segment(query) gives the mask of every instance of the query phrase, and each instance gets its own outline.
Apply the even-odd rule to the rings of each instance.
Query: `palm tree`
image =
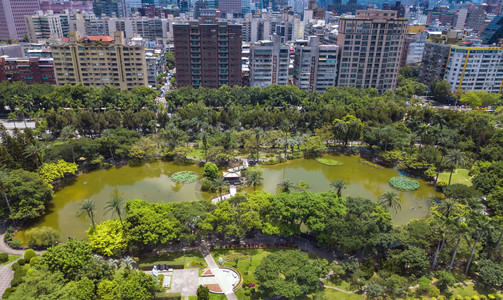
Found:
[[[12,211],[9,200],[5,191],[5,181],[7,181],[9,177],[7,173],[5,171],[1,170],[0,171],[0,189],[2,192],[3,196],[8,208],[10,216],[12,213]]]
[[[88,215],[86,216],[91,219],[93,227],[93,229],[95,229],[94,214],[96,211],[96,207],[94,202],[90,199],[85,199],[81,204],[77,213],[77,217],[80,217],[84,215]]]
[[[330,184],[331,188],[333,188],[336,192],[339,198],[342,196],[342,190],[346,188],[346,181],[339,179],[336,180]]]
[[[465,159],[465,155],[461,150],[457,149],[453,149],[449,151],[448,152],[445,157],[445,161],[446,165],[448,165],[450,169],[449,184],[450,186],[453,172],[456,167],[463,167],[466,163]]]
[[[121,264],[127,269],[131,269],[135,267],[136,263],[136,261],[130,256],[126,256],[121,260]]]
[[[226,181],[225,181],[223,177],[216,177],[212,182],[212,184],[213,188],[219,191],[220,199],[221,200],[223,200],[222,193],[223,188],[229,185],[230,184]]]
[[[458,239],[451,258],[451,261],[447,269],[448,270],[452,270],[455,259],[459,246],[461,240],[466,233],[467,233],[468,227],[466,223],[466,220],[464,216],[459,216],[457,219],[455,223],[454,232],[458,234]]]
[[[75,156],[73,144],[73,140],[77,135],[74,127],[70,125],[69,126],[65,126],[62,130],[60,134],[60,136],[63,140],[68,141],[69,141],[71,147],[72,153],[72,157],[74,164],[75,162]]]
[[[263,181],[263,171],[261,168],[255,167],[251,167],[253,168],[249,168],[247,172],[247,177],[246,184],[249,186],[253,186],[255,192],[257,184],[258,185],[262,185]]]
[[[384,206],[388,208],[392,208],[397,212],[400,208],[401,210],[401,199],[396,195],[398,194],[394,191],[388,191],[383,194],[378,198],[379,200],[378,204]]]
[[[38,174],[40,175],[39,161],[41,164],[42,160],[43,148],[39,146],[36,144],[31,144],[26,147],[23,152],[26,158],[32,158],[35,162],[37,169]]]
[[[205,162],[207,162],[207,156],[208,158],[207,152],[208,144],[208,140],[210,136],[208,132],[209,131],[203,130],[199,135],[200,139],[201,138],[204,149],[205,155]]]
[[[281,124],[280,127],[285,133],[285,151],[284,149],[285,156],[285,160],[287,157],[288,137],[288,134],[292,126],[292,124],[289,120],[285,119],[284,119]]]
[[[122,228],[123,224],[121,216],[122,211],[121,211],[123,204],[124,198],[117,194],[116,194],[112,196],[112,198],[106,203],[105,210],[105,214],[109,212],[113,213],[111,214],[117,213],[121,223]]]
[[[477,237],[473,245],[467,265],[465,271],[465,276],[467,276],[474,254],[476,246],[479,243],[482,236],[486,229],[490,227],[492,221],[489,217],[478,214],[475,219],[476,231],[478,231]]]
[[[289,193],[295,186],[294,182],[291,180],[287,178],[284,178],[284,179],[280,181],[281,182],[277,184],[277,188],[282,190],[282,192],[284,192]]]
[[[106,129],[102,132],[101,136],[105,141],[108,145],[110,156],[111,154],[111,159],[114,160],[114,158],[112,148],[112,144],[111,139],[115,136],[111,129]]]
[[[260,141],[261,137],[264,135],[264,131],[259,127],[255,127],[253,131],[254,131],[256,142],[256,151],[257,155],[256,157],[257,161],[259,161],[259,157]]]

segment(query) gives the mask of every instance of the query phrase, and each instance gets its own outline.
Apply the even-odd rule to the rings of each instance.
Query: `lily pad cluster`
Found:
[[[406,177],[394,177],[389,180],[390,185],[394,188],[404,191],[413,191],[418,189],[419,187],[419,182],[415,180],[410,179]]]
[[[190,183],[195,182],[198,178],[198,177],[197,173],[190,171],[180,171],[182,172],[177,172],[172,175],[171,178],[174,182],[179,183]]]

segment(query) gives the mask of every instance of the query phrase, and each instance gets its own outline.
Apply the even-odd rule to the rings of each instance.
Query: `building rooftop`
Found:
[[[99,36],[90,36],[83,38],[79,39],[82,41],[94,41],[109,42],[113,42],[114,40],[114,38],[109,36],[101,35],[97,35]]]

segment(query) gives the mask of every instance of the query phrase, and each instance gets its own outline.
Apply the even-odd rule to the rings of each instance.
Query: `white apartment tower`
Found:
[[[456,94],[460,94],[471,91],[485,91],[491,93],[501,93],[503,84],[503,48],[497,47],[479,46],[475,47],[455,46],[451,46],[446,68],[444,78],[449,84],[451,88],[451,93]]]
[[[296,86],[303,90],[311,92],[315,91],[322,92],[327,88],[336,84],[337,70],[337,59],[338,45],[320,45],[320,40],[318,36],[310,36],[309,41],[303,40],[298,40],[295,44],[295,54],[293,80]]]
[[[289,47],[282,44],[279,35],[274,34],[271,40],[266,40],[255,43],[250,46],[250,85],[264,87],[275,84],[285,85],[288,84],[289,58]]]

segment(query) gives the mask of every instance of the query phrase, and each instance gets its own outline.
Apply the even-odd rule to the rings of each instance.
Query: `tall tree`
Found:
[[[264,136],[264,132],[262,128],[258,127],[255,127],[253,131],[255,136],[256,144],[256,157],[257,163],[259,160],[259,155],[260,143],[260,139]]]
[[[222,194],[223,188],[229,185],[229,183],[222,177],[216,177],[212,182],[212,184],[213,188],[219,191],[220,198],[221,202],[223,199]]]
[[[67,125],[69,126],[65,126],[61,131],[60,136],[63,140],[68,141],[69,141],[71,147],[72,153],[72,157],[74,164],[75,162],[75,155],[73,143],[73,139],[77,137],[77,134],[74,127],[71,125]]]
[[[30,144],[24,149],[23,154],[24,154],[26,158],[32,158],[36,165],[37,171],[39,175],[40,173],[40,164],[44,162],[42,162],[43,148],[41,147],[37,144]]]
[[[450,169],[449,184],[450,185],[451,183],[452,175],[456,167],[461,167],[465,166],[466,162],[466,158],[464,153],[461,150],[457,149],[453,149],[449,151],[448,151],[445,157],[445,161],[446,165],[448,165]]]
[[[81,204],[79,208],[77,213],[77,217],[80,217],[84,215],[91,219],[92,223],[93,229],[97,229],[96,228],[94,220],[94,215],[96,211],[96,207],[94,202],[90,199],[85,199]]]
[[[333,188],[336,192],[339,198],[342,196],[342,190],[346,188],[346,181],[339,179],[336,180],[330,184],[331,188]]]
[[[111,159],[114,160],[114,157],[112,149],[112,144],[113,144],[112,140],[115,136],[112,130],[108,129],[106,129],[102,132],[101,136],[102,140],[103,138],[105,142],[108,146]]]
[[[2,170],[0,170],[0,189],[2,192],[3,196],[8,208],[10,216],[12,213],[12,211],[8,197],[5,190],[5,184],[4,186],[5,181],[7,181],[9,177],[8,173]]]
[[[287,157],[288,137],[288,133],[289,133],[293,125],[291,121],[287,119],[284,119],[281,124],[280,127],[281,131],[282,129],[285,134],[284,147],[284,154],[285,160]]]
[[[261,168],[257,167],[252,167],[247,170],[247,175],[246,184],[249,186],[253,186],[254,191],[256,190],[256,186],[258,185],[262,185],[264,179],[263,176],[263,171]]]
[[[124,198],[122,197],[117,193],[115,193],[109,201],[107,201],[105,208],[105,214],[109,212],[117,214],[120,220],[122,226],[123,226],[123,222],[121,217]]]
[[[401,210],[401,199],[396,195],[398,194],[394,191],[388,191],[381,195],[378,199],[379,200],[378,204],[386,207],[394,209],[396,213],[400,208]]]

